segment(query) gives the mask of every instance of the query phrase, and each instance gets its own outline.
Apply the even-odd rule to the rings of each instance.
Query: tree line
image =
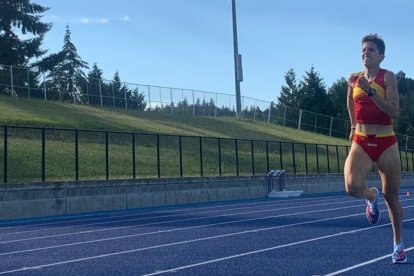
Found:
[[[18,67],[38,68],[37,70],[17,71],[13,73],[13,82],[22,83],[30,87],[47,88],[49,98],[98,105],[106,104],[101,101],[110,101],[115,106],[125,106],[137,109],[144,110],[147,106],[144,95],[136,89],[131,89],[121,81],[120,75],[117,71],[110,83],[103,81],[103,72],[95,62],[92,67],[78,55],[76,47],[72,41],[70,27],[66,26],[62,49],[57,53],[49,54],[41,48],[44,36],[52,27],[52,23],[41,22],[42,14],[50,9],[27,0],[6,1],[0,0],[0,64]],[[319,72],[312,66],[305,74],[302,79],[298,79],[292,68],[284,76],[286,82],[281,88],[277,105],[272,102],[269,108],[262,110],[255,106],[245,107],[244,114],[253,114],[259,119],[265,119],[270,110],[272,114],[283,106],[287,106],[349,120],[346,105],[347,82],[346,78],[340,78],[329,87],[325,83]],[[404,72],[400,71],[396,74],[400,96],[400,115],[394,122],[397,132],[414,136],[414,80],[406,76]],[[197,109],[204,113],[229,114],[236,112],[228,107],[217,107],[213,100],[201,102],[198,98],[196,103],[190,105],[186,99],[176,104],[165,105],[154,107],[158,111],[166,111],[178,108],[189,113]],[[10,75],[1,73],[8,68],[0,67],[0,80],[0,84],[10,83]],[[0,87],[2,93],[16,93],[8,88]],[[33,96],[42,97],[41,92]],[[24,39],[28,33],[30,38]]]
[[[326,86],[323,79],[313,66],[305,74],[301,80],[297,80],[296,74],[292,68],[284,76],[286,84],[282,86],[278,100],[278,105],[285,105],[300,109],[323,114],[348,120],[349,118],[346,104],[347,90],[348,84],[346,78],[341,78],[336,81],[329,87]],[[410,136],[414,136],[414,80],[406,76],[403,71],[399,71],[396,75],[398,85],[400,100],[400,115],[393,121],[397,133],[405,133]]]

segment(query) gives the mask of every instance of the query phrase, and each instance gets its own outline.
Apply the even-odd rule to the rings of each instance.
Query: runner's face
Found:
[[[362,60],[364,65],[366,66],[379,65],[383,59],[384,55],[379,53],[379,51],[375,43],[371,42],[364,42],[362,46]]]

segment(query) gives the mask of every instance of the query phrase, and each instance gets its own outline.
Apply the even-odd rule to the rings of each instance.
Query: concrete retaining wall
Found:
[[[34,183],[8,184],[0,185],[0,220],[61,215],[74,214],[89,212],[129,209],[148,207],[234,200],[266,198],[268,193],[268,186],[264,176],[248,176],[244,177],[212,177],[125,180],[109,180]],[[287,190],[303,190],[305,194],[332,192],[344,192],[343,175],[298,176],[286,176],[286,184]],[[414,185],[414,174],[407,174],[402,176],[402,185]],[[378,175],[372,175],[367,178],[368,185],[380,186],[380,181]]]

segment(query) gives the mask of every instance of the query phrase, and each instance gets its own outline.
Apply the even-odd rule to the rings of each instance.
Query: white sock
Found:
[[[400,248],[404,248],[404,244],[402,240],[400,243],[394,243],[394,247]]]

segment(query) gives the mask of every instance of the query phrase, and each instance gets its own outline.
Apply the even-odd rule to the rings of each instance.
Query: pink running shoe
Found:
[[[394,251],[392,255],[392,262],[395,264],[403,263],[407,262],[407,258],[405,253],[404,248],[403,246],[394,246]]]
[[[375,200],[372,202],[366,199],[367,206],[366,209],[366,214],[368,221],[372,224],[377,224],[380,218],[380,213],[378,207],[377,201],[379,193],[378,189],[375,187],[371,188],[371,189],[375,194]]]

